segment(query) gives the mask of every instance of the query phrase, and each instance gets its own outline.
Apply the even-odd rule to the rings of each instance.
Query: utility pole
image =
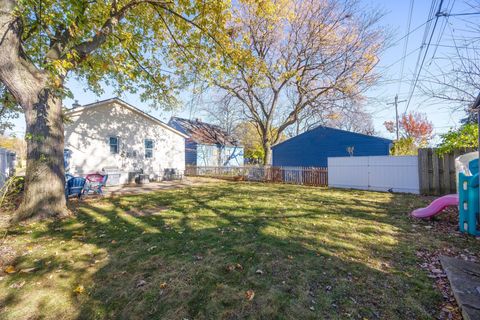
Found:
[[[394,100],[395,101],[391,103],[387,103],[387,105],[393,105],[395,106],[396,124],[396,139],[398,142],[399,138],[399,121],[398,108],[398,104],[404,102],[408,101],[407,100],[403,100],[399,101],[398,98],[398,94],[396,94]]]

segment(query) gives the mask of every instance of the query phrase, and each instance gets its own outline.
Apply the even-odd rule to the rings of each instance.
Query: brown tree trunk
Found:
[[[41,70],[24,56],[21,49],[22,22],[15,10],[18,1],[12,0],[0,0],[0,80],[24,110],[26,123],[27,157],[24,198],[13,220],[23,220],[29,218],[58,217],[67,214],[66,202],[64,194],[64,164],[63,159],[64,137],[62,118],[61,99],[57,97],[50,87],[48,74]]]
[[[24,198],[14,220],[23,220],[29,218],[62,217],[68,214],[64,192],[64,185],[65,181],[63,153],[64,147],[64,129],[62,119],[62,101],[52,93],[50,89],[41,90],[33,106],[25,108],[27,151],[27,159]]]

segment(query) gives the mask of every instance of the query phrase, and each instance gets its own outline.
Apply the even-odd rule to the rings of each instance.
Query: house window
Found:
[[[119,138],[117,137],[109,137],[109,141],[110,151],[111,154],[118,154],[119,152]]]
[[[154,143],[152,139],[145,139],[144,143],[145,145],[145,158],[152,158],[153,156],[153,151]]]

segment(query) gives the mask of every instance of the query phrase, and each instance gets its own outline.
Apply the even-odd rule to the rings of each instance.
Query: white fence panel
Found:
[[[419,194],[418,156],[369,156],[367,157],[328,157],[328,175],[329,187],[360,189],[368,190],[413,193]]]

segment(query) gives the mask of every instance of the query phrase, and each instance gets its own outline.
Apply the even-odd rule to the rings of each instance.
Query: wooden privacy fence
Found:
[[[328,186],[328,172],[327,168],[308,167],[284,167],[262,166],[223,167],[211,167],[187,166],[185,170],[185,176],[203,176],[219,178],[228,178],[234,180],[283,183],[314,186]]]
[[[469,152],[476,151],[475,149],[465,149],[442,155],[438,155],[435,148],[423,148],[418,150],[418,161],[419,175],[420,193],[427,195],[440,195],[458,192],[457,191],[457,180],[455,166],[455,158],[461,155]]]

